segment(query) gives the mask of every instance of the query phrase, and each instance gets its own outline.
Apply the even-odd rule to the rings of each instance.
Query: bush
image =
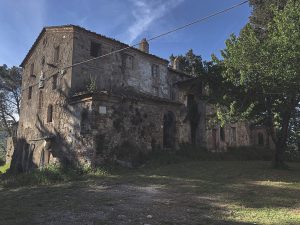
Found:
[[[202,161],[219,160],[235,160],[246,161],[250,160],[271,161],[274,153],[272,150],[264,148],[246,147],[230,148],[225,152],[212,152],[207,150],[207,149],[187,144],[182,144],[178,151],[169,152],[161,150],[160,151],[152,152],[149,156],[150,159],[148,163],[153,165],[178,163],[180,162],[198,160]]]
[[[288,148],[285,152],[285,158],[287,161],[294,162],[300,162],[300,151],[294,148]]]
[[[69,168],[52,165],[42,169],[36,169],[26,173],[14,174],[9,174],[11,173],[1,175],[1,184],[5,187],[14,187],[27,186],[46,185],[55,184],[70,181],[83,179],[89,176],[104,176],[108,174],[107,170],[102,168],[80,167],[69,167]]]

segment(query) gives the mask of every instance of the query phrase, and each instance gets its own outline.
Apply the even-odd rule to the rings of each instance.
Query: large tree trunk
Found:
[[[292,111],[296,106],[297,102],[295,97],[293,97],[292,99],[291,97],[290,103],[286,109],[282,116],[281,129],[276,143],[275,141],[276,146],[275,150],[275,155],[274,159],[273,166],[278,169],[287,168],[287,166],[284,162],[284,155],[286,147],[287,140],[288,138],[288,134],[290,122]]]
[[[273,162],[273,167],[277,169],[280,169],[287,168],[287,164],[286,166],[284,157],[285,147],[278,145],[276,145],[275,152],[275,154]]]

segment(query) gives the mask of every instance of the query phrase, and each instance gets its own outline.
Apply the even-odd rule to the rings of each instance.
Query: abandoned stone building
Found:
[[[50,163],[77,163],[87,165],[96,165],[108,160],[131,163],[154,150],[160,151],[178,149],[182,143],[192,144],[215,151],[226,150],[229,146],[270,145],[269,139],[264,130],[251,129],[247,123],[229,124],[224,127],[216,126],[212,127],[208,125],[207,118],[214,111],[212,106],[206,103],[202,97],[205,93],[200,80],[179,70],[176,60],[170,63],[166,60],[149,53],[149,45],[146,39],[141,40],[139,48],[134,48],[115,40],[73,25],[62,26],[45,27],[41,32],[21,64],[23,69],[21,105],[21,110],[17,133],[16,140],[11,142],[14,147],[10,147],[9,153],[12,157],[12,166],[22,170],[26,170],[32,167],[42,167]],[[80,63],[114,51],[118,52],[84,63]],[[121,51],[116,50],[127,48]]]

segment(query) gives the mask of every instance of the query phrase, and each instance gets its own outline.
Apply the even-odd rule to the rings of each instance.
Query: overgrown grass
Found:
[[[67,182],[70,181],[75,181],[82,180],[91,176],[96,176],[98,177],[107,175],[108,173],[106,169],[100,168],[93,169],[88,167],[84,168],[67,168],[56,166],[49,166],[42,169],[37,169],[26,173],[16,174],[3,174],[1,178],[2,178],[0,184],[5,187],[12,188],[12,187],[33,186],[48,185]]]
[[[175,151],[170,151],[170,152],[159,150],[161,151],[152,152],[147,159],[149,161],[145,164],[155,166],[169,164],[192,161],[255,161],[253,160],[260,161],[271,161],[273,157],[274,152],[270,149],[250,147],[229,148],[226,152],[213,152],[209,151],[204,148],[201,148],[190,145],[182,145],[179,150]]]

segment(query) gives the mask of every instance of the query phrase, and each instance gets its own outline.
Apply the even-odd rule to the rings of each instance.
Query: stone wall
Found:
[[[179,143],[185,142],[189,142],[189,132],[181,132],[187,130],[188,124],[183,122],[184,116],[184,105],[173,102],[167,102],[142,99],[123,98],[116,96],[103,94],[94,96],[90,98],[85,97],[72,103],[73,108],[76,113],[76,118],[81,118],[72,121],[73,132],[68,134],[69,144],[76,154],[80,154],[82,158],[91,159],[90,164],[97,164],[107,160],[121,160],[135,162],[139,160],[139,157],[147,155],[151,151],[164,148],[164,116],[171,111],[174,115],[175,134],[174,132],[174,149],[178,147]]]
[[[72,77],[72,90],[74,93],[86,90],[92,80],[95,80],[97,85],[97,89],[110,91],[119,87],[132,87],[139,91],[166,98],[170,98],[170,85],[168,82],[168,61],[159,58],[145,53],[133,48],[130,48],[123,51],[93,61],[82,65],[76,66],[74,69]],[[124,48],[126,45],[81,29],[76,29],[74,35],[74,52],[73,59],[74,63],[93,58],[91,55],[91,42],[99,44],[99,55],[110,53],[110,52]],[[153,66],[157,66],[158,70],[156,75],[153,74]]]
[[[19,150],[16,153],[16,163],[27,164],[23,162],[26,154],[31,157],[27,160],[32,160],[35,166],[39,167],[41,163],[54,161],[50,153],[44,152],[47,151],[45,141],[47,136],[55,136],[63,130],[64,124],[67,119],[63,117],[68,115],[61,112],[68,110],[65,106],[68,97],[71,84],[71,79],[72,69],[68,69],[63,76],[58,73],[59,69],[72,64],[73,46],[73,31],[72,27],[59,29],[54,28],[48,29],[44,32],[37,42],[34,50],[24,64],[22,79],[22,89],[24,89],[21,94],[21,109],[17,134]],[[48,120],[50,104],[52,107],[52,121]],[[54,54],[59,46],[58,57]],[[57,73],[57,78],[56,83],[53,75]],[[41,77],[41,71],[43,71],[43,77]],[[41,157],[46,159],[41,161]],[[57,59],[55,62],[55,56]]]

